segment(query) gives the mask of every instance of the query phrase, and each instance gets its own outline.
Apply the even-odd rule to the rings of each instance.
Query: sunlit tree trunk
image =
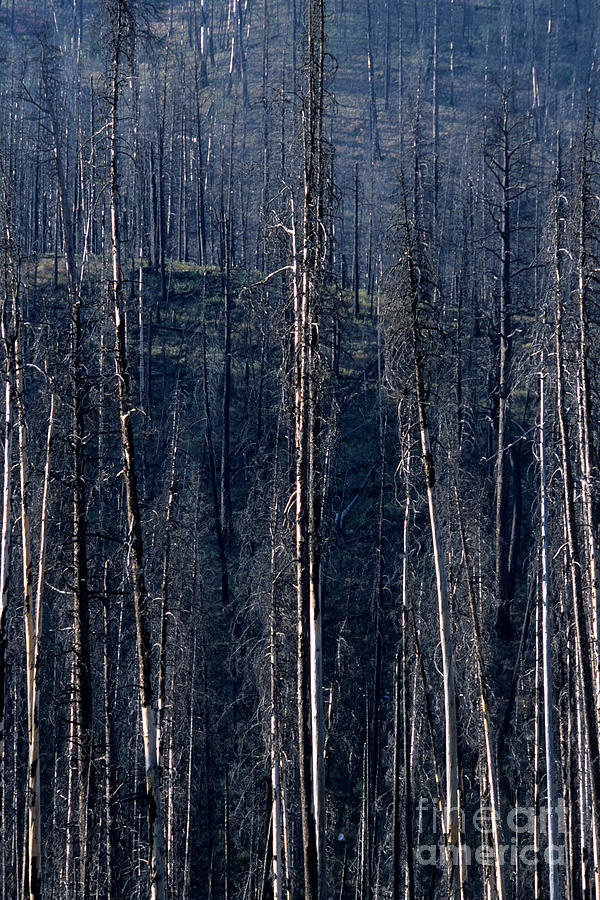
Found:
[[[270,555],[270,592],[269,639],[270,675],[270,753],[271,775],[271,872],[273,900],[283,900],[285,879],[283,847],[283,831],[280,724],[279,701],[279,677],[277,635],[277,591],[276,587],[277,571],[277,551],[279,522],[278,451],[279,431],[278,427],[275,448],[274,482],[270,527],[271,550]]]
[[[600,809],[600,758],[591,647],[583,590],[581,561],[575,509],[575,488],[572,467],[570,439],[566,410],[564,344],[562,318],[563,313],[562,298],[560,231],[560,217],[557,201],[556,206],[555,262],[555,296],[556,302],[554,336],[557,394],[557,413],[561,446],[561,465],[563,482],[565,526],[568,555],[568,566],[575,630],[575,645],[581,692],[581,701],[586,750],[588,756],[592,831],[594,851],[598,844],[598,832]],[[600,897],[600,872],[598,866],[594,864],[594,877],[596,897]]]
[[[41,866],[40,769],[39,749],[41,650],[43,598],[50,476],[50,463],[54,424],[54,411],[55,401],[53,393],[51,399],[47,435],[46,453],[40,522],[38,574],[35,604],[33,669],[29,700],[29,746],[27,784],[29,821],[28,872],[29,893],[32,900],[41,894]],[[31,662],[28,658],[28,671]]]
[[[74,223],[72,213],[72,201],[67,192],[67,180],[63,162],[60,125],[48,80],[47,61],[42,61],[42,74],[52,136],[63,237],[69,303],[71,318],[71,356],[69,368],[71,384],[72,422],[73,546],[73,620],[74,694],[73,714],[75,721],[77,755],[79,858],[79,882],[82,895],[87,896],[89,886],[86,875],[89,853],[88,838],[90,814],[95,804],[95,780],[92,766],[93,744],[93,725],[89,612],[86,493],[85,480],[85,453],[83,403],[83,355],[81,313],[81,296],[76,271]]]
[[[406,287],[412,357],[422,461],[424,469],[430,527],[433,549],[442,661],[445,733],[445,777],[446,781],[445,826],[449,897],[457,897],[465,891],[459,871],[461,836],[460,832],[458,748],[453,644],[445,558],[434,462],[431,446],[427,409],[425,374],[425,352],[423,341],[419,291],[419,276],[415,256],[414,231],[410,221],[405,190],[403,196],[403,224],[405,235]]]
[[[150,882],[150,900],[162,900],[166,897],[164,833],[157,749],[156,707],[153,695],[151,647],[148,621],[147,596],[144,571],[142,529],[135,463],[130,382],[126,353],[120,245],[119,106],[122,81],[122,66],[127,54],[133,50],[134,27],[133,14],[127,0],[113,0],[109,6],[111,33],[111,62],[109,91],[110,115],[108,126],[110,158],[110,212],[112,268],[110,285],[114,311],[115,339],[115,362],[117,379],[123,465],[123,474],[125,482],[130,551],[130,561],[135,617],[146,790],[146,802],[148,826]]]
[[[26,802],[27,818],[23,851],[24,873],[24,893],[31,900],[41,900],[42,892],[39,749],[39,683],[41,608],[49,474],[49,464],[54,416],[54,396],[51,403],[48,432],[47,453],[41,520],[38,594],[36,607],[33,591],[29,511],[29,475],[27,451],[27,428],[20,326],[20,268],[17,247],[14,240],[11,213],[10,191],[4,166],[4,160],[0,159],[2,182],[3,213],[4,217],[6,297],[11,303],[13,335],[10,341],[14,371],[14,386],[17,416],[21,510],[21,537],[27,697],[28,753],[26,784]],[[3,311],[3,331],[6,338],[6,305]]]
[[[404,897],[408,900],[415,900],[415,884],[413,832],[412,774],[410,770],[410,742],[409,704],[408,647],[409,611],[408,577],[409,527],[411,508],[410,481],[410,454],[408,452],[405,465],[406,489],[403,524],[402,565],[402,580],[401,647],[397,653],[396,672],[396,700],[394,759],[393,830],[393,900],[399,900]],[[404,773],[405,798],[404,807],[404,830],[406,857],[406,869],[405,878],[401,879],[400,774],[402,768]]]
[[[541,588],[542,610],[542,655],[544,706],[544,729],[546,764],[547,817],[549,883],[549,900],[559,900],[559,870],[555,852],[558,848],[557,837],[557,805],[558,801],[555,772],[556,766],[554,744],[554,718],[552,696],[552,669],[549,576],[548,515],[545,437],[545,360],[542,352],[539,386],[540,395],[539,424],[540,492],[541,544]]]
[[[593,462],[595,458],[592,437],[592,407],[589,372],[590,365],[589,308],[594,301],[590,295],[589,248],[592,212],[595,200],[591,192],[589,170],[591,153],[588,144],[590,120],[586,121],[581,152],[576,247],[578,358],[578,372],[577,379],[579,431],[580,435],[579,448],[581,471],[581,495],[583,519],[583,533],[587,571],[586,580],[590,594],[591,619],[593,632],[594,667],[596,703],[600,713],[600,610],[599,605],[597,543],[596,535],[594,478],[596,474]]]
[[[319,292],[323,278],[323,203],[324,181],[323,120],[324,88],[325,19],[324,0],[306,0],[306,86],[302,109],[304,150],[304,189],[302,227],[302,243],[298,271],[294,273],[295,355],[296,533],[296,566],[298,645],[298,712],[301,800],[306,900],[325,900],[327,891],[325,843],[324,713],[323,708],[321,615],[321,521],[322,509],[321,432],[319,353]],[[296,249],[293,245],[293,259],[296,260]]]
[[[459,498],[456,490],[457,513],[464,565],[466,576],[468,597],[473,631],[479,688],[479,696],[483,728],[490,811],[490,823],[494,854],[494,871],[497,900],[503,900],[506,895],[504,885],[501,825],[500,802],[493,749],[489,708],[489,691],[484,668],[482,640],[475,592],[471,576],[471,566]]]

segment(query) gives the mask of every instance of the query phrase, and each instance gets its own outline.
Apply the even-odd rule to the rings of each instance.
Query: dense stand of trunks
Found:
[[[323,900],[327,897],[600,899],[600,606],[598,579],[600,164],[595,86],[599,13],[593,0],[506,3],[315,0],[88,0],[40,5],[17,0],[0,6],[1,356],[3,410],[0,575],[0,899],[183,897]]]

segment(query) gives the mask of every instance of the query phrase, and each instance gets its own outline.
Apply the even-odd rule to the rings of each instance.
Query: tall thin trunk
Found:
[[[37,591],[35,601],[33,597],[33,579],[30,548],[29,493],[29,480],[26,444],[26,424],[23,377],[19,336],[19,320],[15,302],[15,382],[18,416],[19,452],[21,491],[21,521],[27,677],[28,721],[27,814],[26,881],[26,892],[30,900],[39,900],[42,895],[42,879],[40,825],[39,714],[42,603],[46,538],[48,498],[50,474],[50,455],[52,443],[54,419],[54,394],[51,398],[47,440],[46,461],[40,522],[40,540]]]
[[[588,246],[590,226],[590,198],[588,146],[588,131],[590,124],[586,122],[582,151],[579,191],[580,195],[577,228],[577,259],[576,263],[577,281],[578,367],[578,410],[580,434],[581,482],[583,522],[583,535],[587,567],[587,582],[589,589],[593,638],[596,703],[600,710],[600,655],[598,644],[600,637],[600,620],[597,547],[595,513],[593,450],[591,424],[592,415],[589,376],[589,342],[588,325],[590,300],[588,262]]]
[[[143,255],[143,238],[140,234],[139,243],[138,268],[138,361],[139,382],[138,391],[140,409],[145,421],[149,413],[148,392],[146,384],[148,370],[147,359],[151,352],[150,334],[146,335],[145,323],[146,315],[144,300]],[[142,497],[146,499],[146,452],[145,448],[146,440],[142,444],[140,464],[141,474],[141,487]],[[145,350],[148,342],[148,351]]]
[[[387,113],[389,106],[389,99],[391,80],[391,2],[386,0],[385,9],[386,22],[385,31],[384,62],[384,107]]]
[[[85,472],[85,452],[83,402],[83,356],[81,314],[81,298],[76,279],[75,236],[71,201],[67,194],[67,180],[62,153],[60,129],[53,98],[47,81],[48,75],[44,59],[42,76],[52,135],[63,236],[68,293],[71,316],[71,359],[69,368],[71,385],[72,421],[73,532],[73,646],[75,683],[73,714],[76,726],[78,800],[79,874],[80,889],[84,898],[88,893],[86,871],[89,854],[88,837],[91,810],[94,806],[95,781],[92,770],[93,742],[93,727],[90,644],[89,635],[89,606]]]
[[[318,879],[316,826],[312,798],[310,691],[309,640],[309,621],[310,599],[308,529],[308,409],[307,314],[304,292],[297,289],[296,277],[294,272],[295,338],[295,445],[296,467],[295,521],[297,618],[297,690],[299,767],[305,890],[306,900],[318,900]],[[292,258],[296,260],[296,250],[294,245]]]
[[[484,668],[482,640],[475,593],[471,577],[471,567],[458,492],[456,487],[456,504],[462,551],[466,576],[468,598],[473,631],[479,688],[479,695],[483,727],[490,811],[490,822],[494,853],[494,868],[497,900],[503,900],[505,893],[502,867],[503,859],[501,828],[500,801],[493,749],[489,708],[489,690]]]
[[[399,141],[400,161],[403,162],[404,158],[404,33],[403,18],[404,0],[399,0],[398,21],[398,127]]]
[[[46,453],[40,522],[38,573],[35,606],[33,669],[29,701],[29,748],[27,781],[29,821],[28,874],[29,893],[32,900],[42,893],[41,851],[40,836],[41,827],[40,808],[39,716],[40,712],[42,612],[49,494],[51,452],[53,436],[55,399],[54,392],[51,396],[47,434]],[[26,464],[26,456],[21,458]]]
[[[161,116],[158,125],[158,165],[157,198],[158,238],[159,260],[161,287],[161,296],[164,313],[166,313],[167,305],[166,253],[167,235],[167,214],[165,208],[164,136],[165,118],[167,72],[165,66]]]
[[[276,440],[273,501],[271,520],[271,603],[269,627],[270,653],[270,740],[271,775],[271,798],[272,802],[271,823],[272,847],[272,882],[273,900],[283,900],[284,890],[283,829],[282,812],[281,779],[280,734],[278,691],[279,674],[278,669],[276,606],[276,575],[277,539],[279,523],[278,462],[277,448],[279,433]]]
[[[540,665],[541,655],[540,593],[539,588],[536,592],[535,637],[535,669],[534,692],[534,733],[533,737],[534,745],[533,774],[533,839],[534,869],[533,874],[534,900],[540,900],[541,874],[540,843],[540,806],[541,784],[541,739],[540,735],[542,719],[541,706],[541,692]]]
[[[307,305],[308,347],[308,442],[309,490],[308,502],[310,670],[313,800],[316,831],[318,870],[318,900],[326,900],[327,890],[325,826],[324,718],[322,670],[322,618],[321,527],[323,496],[323,474],[321,470],[321,427],[322,419],[319,362],[319,324],[318,293],[322,283],[323,219],[324,172],[323,129],[325,29],[325,0],[309,0],[307,28],[307,54],[309,69],[309,91],[308,114],[304,124],[311,135],[305,141],[304,179],[305,189],[303,267],[303,293]]]
[[[374,67],[371,0],[366,0],[367,28],[367,59],[368,81],[370,96],[370,104],[369,108],[370,114],[370,130],[371,164],[382,158],[378,124],[376,94],[376,77]]]
[[[220,516],[222,529],[225,537],[229,535],[231,528],[231,471],[230,448],[231,412],[232,320],[233,304],[231,286],[233,211],[233,189],[232,178],[235,125],[235,108],[232,116],[229,155],[227,201],[223,224],[224,230],[223,290],[224,294],[223,369],[222,424],[221,465],[220,500]]]
[[[372,874],[376,870],[375,855],[378,851],[378,798],[380,751],[380,710],[381,702],[384,648],[383,641],[383,611],[385,588],[384,548],[385,544],[385,499],[386,441],[387,419],[384,413],[382,398],[382,335],[379,290],[377,296],[377,354],[378,400],[379,462],[379,502],[376,555],[377,560],[375,576],[373,625],[374,629],[373,706],[372,713],[367,724],[370,747],[370,760],[369,773],[371,802],[369,812],[370,836],[370,846],[369,869]],[[370,876],[369,884],[370,896],[376,895],[377,885]]]
[[[88,575],[87,544],[87,519],[85,477],[85,435],[83,415],[82,371],[81,300],[74,293],[72,308],[72,360],[71,367],[73,406],[73,524],[74,616],[73,649],[75,660],[75,713],[77,726],[78,758],[79,841],[80,882],[83,896],[87,896],[89,888],[86,871],[90,850],[88,839],[91,812],[94,806],[95,782],[93,771],[93,729]]]
[[[110,677],[109,644],[110,633],[108,594],[108,561],[104,562],[103,594],[102,599],[103,677],[104,750],[104,848],[106,883],[106,894],[107,900],[112,900],[116,892],[116,883],[114,862],[116,841],[114,833],[113,795],[114,791],[113,764],[114,755],[112,724],[111,726],[112,712],[109,683]]]
[[[257,236],[257,267],[263,274],[266,270],[267,240],[267,212],[269,201],[271,170],[270,132],[271,134],[270,107],[268,96],[270,74],[269,55],[269,9],[268,0],[264,0],[263,5],[262,88],[262,115],[263,123],[262,172],[261,201],[260,206],[260,226]]]
[[[325,25],[324,0],[308,0],[306,11],[306,45],[305,66],[307,83],[303,101],[304,183],[302,246],[298,272],[294,271],[295,354],[296,543],[298,706],[300,781],[306,900],[326,900],[324,736],[321,618],[321,529],[322,503],[320,380],[319,370],[319,292],[323,276],[323,227],[324,164],[323,135]],[[297,259],[294,235],[293,260]]]
[[[151,648],[148,624],[147,596],[144,572],[142,530],[135,461],[130,383],[126,351],[123,306],[123,285],[120,254],[120,191],[118,135],[119,131],[119,105],[122,82],[121,69],[134,24],[127,0],[114,0],[110,7],[112,52],[110,80],[110,117],[109,124],[111,250],[112,260],[111,291],[114,308],[115,338],[115,360],[118,391],[124,478],[125,482],[130,550],[130,562],[135,616],[145,773],[149,847],[150,890],[151,900],[162,900],[166,897],[164,836],[156,735],[156,709],[153,696]]]
[[[309,524],[310,610],[309,622],[310,636],[310,679],[313,798],[317,835],[317,850],[319,874],[319,900],[326,900],[325,788],[323,681],[322,674],[322,613],[321,609],[322,589],[321,558],[322,477],[320,460],[321,448],[321,416],[318,378],[313,363],[310,367],[310,404],[312,416],[309,444]],[[313,325],[312,332],[311,349],[315,352],[318,329]]]
[[[545,366],[544,355],[542,351],[539,386],[540,394],[539,428],[540,488],[541,550],[542,638],[542,654],[544,705],[544,729],[546,764],[548,861],[549,871],[549,900],[559,900],[559,874],[558,859],[555,853],[558,849],[557,838],[558,827],[557,820],[558,799],[555,774],[556,768],[554,742],[554,718],[552,696],[552,669],[550,604],[549,585],[549,552],[545,449]]]
[[[401,798],[400,783],[402,768],[402,692],[401,678],[402,652],[399,648],[396,657],[395,684],[394,747],[393,782],[392,858],[393,874],[392,900],[401,900],[402,893],[401,864],[401,821],[400,808]]]
[[[438,0],[434,0],[433,11],[433,48],[432,71],[432,129],[433,151],[433,202],[432,206],[433,218],[433,227],[432,232],[436,242],[438,238],[437,230],[438,216],[439,186],[439,103],[438,80],[438,28],[439,24],[438,5]]]
[[[206,266],[206,216],[204,190],[203,149],[200,98],[200,87],[197,63],[194,69],[195,84],[196,122],[197,159],[196,184],[196,215],[198,250],[198,265]]]
[[[406,492],[403,522],[401,643],[397,656],[396,669],[396,702],[395,729],[393,817],[393,900],[400,900],[402,895],[408,900],[415,900],[415,878],[413,832],[412,776],[410,764],[409,678],[408,663],[409,596],[408,591],[408,540],[411,504],[409,477],[410,469],[410,455],[406,461]],[[404,830],[406,861],[406,871],[404,879],[401,878],[400,851],[401,842],[400,813],[400,778],[401,766],[404,774],[405,795],[404,810]],[[404,882],[405,891],[401,890]]]
[[[20,273],[18,249],[13,237],[11,194],[4,158],[0,155],[3,225],[5,244],[5,293],[2,310],[2,335],[7,356],[7,389],[9,384],[8,376],[11,365],[14,371],[14,389],[17,413],[21,506],[22,563],[23,583],[27,695],[28,741],[30,759],[32,748],[37,755],[37,744],[32,746],[32,733],[37,741],[37,728],[33,730],[32,692],[36,686],[35,671],[36,652],[28,500],[29,491],[26,441],[27,433],[25,414],[23,372],[20,339],[20,310],[19,303]],[[27,777],[27,821],[23,844],[23,894],[27,893],[31,900],[41,900],[41,866],[39,785],[35,771],[31,780],[31,768],[28,764]],[[2,586],[2,641],[6,641],[5,624],[6,598],[4,580]],[[7,341],[7,316],[9,303],[13,321],[11,340]],[[17,883],[17,839],[15,830],[13,858],[13,872]],[[3,644],[2,664],[2,690],[4,690],[5,664]],[[16,809],[17,778],[13,775],[14,795]],[[2,555],[3,564],[8,563],[4,553],[5,547],[3,539]],[[17,754],[17,731],[15,727],[14,750]],[[8,524],[3,518],[3,533]],[[16,722],[16,693],[14,718]],[[0,715],[4,727],[2,708]],[[3,578],[8,572],[4,568]],[[16,774],[16,754],[14,771]]]
[[[179,437],[179,393],[177,393],[173,415],[173,430],[170,475],[164,527],[164,548],[161,599],[161,606],[159,652],[158,695],[157,714],[157,761],[160,768],[163,764],[164,750],[164,742],[166,690],[167,654],[167,641],[168,635],[167,626],[169,611],[169,590],[171,543],[171,536],[177,486],[176,480]]]
[[[32,900],[40,900],[42,892],[42,867],[40,829],[39,717],[39,706],[41,631],[41,611],[49,473],[49,463],[53,424],[54,398],[52,394],[48,431],[46,467],[41,521],[38,593],[36,607],[33,594],[33,578],[31,556],[29,511],[29,476],[27,452],[27,429],[23,367],[21,351],[19,292],[20,280],[19,263],[17,257],[18,250],[14,242],[8,184],[2,161],[4,229],[7,249],[7,286],[12,304],[13,329],[12,344],[15,395],[17,411],[21,505],[22,562],[27,686],[28,753],[26,787],[27,824],[24,845],[24,893]]]
[[[190,680],[189,719],[188,751],[187,756],[187,794],[185,818],[185,831],[182,899],[187,900],[190,893],[191,875],[192,827],[193,779],[193,768],[195,737],[195,687],[197,664],[197,629],[194,625],[191,675]]]
[[[512,301],[511,294],[512,269],[511,264],[511,158],[508,95],[505,91],[502,99],[503,107],[501,160],[499,164],[501,189],[501,219],[500,228],[501,246],[500,257],[501,261],[498,323],[499,335],[499,364],[497,390],[498,412],[498,433],[496,477],[495,562],[495,584],[497,608],[497,626],[500,635],[506,639],[512,635],[510,608],[512,599],[510,592],[508,568],[510,539],[509,510],[509,455],[508,448],[510,444],[510,375],[512,355],[511,314]]]
[[[414,374],[421,450],[426,486],[430,529],[433,547],[442,660],[445,727],[445,767],[446,787],[445,826],[449,892],[451,897],[458,896],[462,889],[459,871],[460,843],[458,748],[454,662],[451,621],[445,558],[434,462],[431,446],[428,422],[425,377],[425,351],[422,340],[421,324],[419,316],[418,278],[414,254],[413,233],[408,213],[406,194],[404,193],[404,224],[407,244],[406,251],[408,300],[410,305],[410,323]]]
[[[592,832],[595,848],[597,844],[600,817],[600,754],[595,699],[594,680],[591,662],[591,645],[584,601],[579,543],[575,511],[575,488],[572,467],[570,440],[566,411],[564,345],[562,325],[562,286],[561,277],[559,216],[558,201],[556,201],[555,270],[555,293],[556,304],[554,337],[557,387],[557,409],[561,449],[561,463],[563,482],[565,522],[568,553],[568,563],[575,629],[575,640],[583,713],[583,724],[589,769]],[[594,865],[595,896],[600,897],[600,869]]]

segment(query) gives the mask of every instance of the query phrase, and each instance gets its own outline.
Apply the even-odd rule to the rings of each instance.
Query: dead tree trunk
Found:
[[[598,576],[597,526],[595,512],[596,499],[594,486],[596,473],[593,461],[595,457],[591,430],[592,413],[589,369],[589,306],[593,301],[590,296],[589,247],[591,207],[595,201],[590,191],[588,134],[591,124],[587,120],[584,132],[579,177],[579,203],[577,227],[576,269],[577,275],[578,374],[578,411],[580,440],[581,484],[583,523],[583,532],[587,572],[586,581],[589,588],[593,639],[596,704],[600,710],[600,653],[598,647],[600,636],[600,618]]]
[[[499,228],[501,241],[500,260],[501,265],[500,280],[498,328],[499,332],[499,361],[497,391],[498,413],[498,434],[496,478],[495,561],[495,584],[497,608],[497,626],[500,636],[507,639],[512,635],[511,614],[511,600],[508,569],[510,546],[509,495],[510,394],[510,375],[512,355],[511,318],[512,299],[511,294],[511,160],[514,151],[510,148],[509,96],[505,91],[503,98],[500,160],[493,171],[499,182],[501,196],[500,223]]]
[[[123,306],[123,284],[120,253],[120,189],[118,140],[122,67],[126,54],[132,46],[134,31],[133,13],[127,0],[113,0],[109,7],[111,31],[111,64],[109,94],[110,104],[109,137],[110,159],[110,208],[112,271],[110,285],[114,310],[115,340],[115,359],[118,393],[124,480],[126,491],[131,573],[135,614],[141,714],[144,751],[149,850],[150,888],[151,900],[163,900],[166,896],[164,835],[159,773],[157,757],[156,708],[153,692],[151,648],[148,623],[147,596],[144,571],[142,529],[135,463],[130,382],[126,351]]]
[[[272,511],[270,524],[271,550],[271,569],[270,576],[271,605],[269,621],[270,663],[270,750],[271,772],[271,803],[272,863],[271,868],[273,900],[283,900],[285,879],[283,851],[283,825],[282,806],[280,728],[278,687],[279,671],[278,667],[276,581],[277,543],[279,523],[278,464],[277,442],[279,434],[276,441]]]
[[[543,350],[539,383],[540,389],[539,434],[540,478],[541,557],[542,625],[542,653],[544,708],[544,728],[546,764],[547,814],[548,855],[549,877],[549,900],[559,900],[559,877],[558,862],[554,855],[557,844],[557,793],[555,773],[554,726],[553,719],[551,634],[549,584],[550,579],[549,571],[548,520],[545,451],[545,363]]]
[[[560,244],[560,218],[558,199],[556,205],[555,266],[555,297],[556,301],[554,339],[556,364],[557,410],[561,448],[561,464],[563,481],[565,524],[568,554],[568,566],[572,599],[575,630],[575,646],[580,682],[586,750],[588,755],[592,828],[594,847],[598,844],[600,805],[600,756],[593,675],[591,660],[591,647],[583,591],[580,553],[575,510],[575,489],[572,465],[569,429],[567,419],[565,395],[565,371],[562,317],[562,294]],[[600,870],[594,865],[595,896],[600,897]]]
[[[89,606],[85,472],[85,454],[83,402],[83,354],[81,316],[81,296],[77,284],[72,205],[67,193],[67,181],[62,158],[61,135],[53,98],[49,88],[46,61],[42,60],[42,76],[52,136],[64,246],[69,304],[71,312],[71,357],[70,366],[72,417],[73,539],[73,606],[74,716],[76,729],[79,833],[79,880],[82,896],[87,896],[88,889],[86,871],[89,854],[88,837],[91,812],[94,806],[95,782],[92,765],[93,747],[93,722],[89,620]]]
[[[27,689],[28,757],[26,784],[27,821],[24,838],[24,895],[31,900],[42,900],[42,869],[40,821],[39,724],[39,682],[41,607],[41,594],[43,583],[43,565],[46,533],[47,487],[49,479],[49,460],[53,425],[54,397],[51,403],[48,433],[46,475],[42,505],[40,556],[37,609],[34,601],[29,516],[29,473],[27,451],[27,430],[23,368],[20,338],[20,267],[17,248],[14,241],[9,192],[3,160],[0,160],[6,253],[7,296],[12,306],[13,329],[11,353],[14,370],[14,385],[17,415],[21,506],[22,565]],[[6,309],[3,309],[3,322],[5,339]]]
[[[37,683],[35,665],[36,654],[35,641],[35,623],[33,599],[33,585],[30,544],[29,505],[29,487],[26,442],[26,428],[22,369],[19,338],[19,316],[16,295],[14,301],[15,323],[15,388],[17,407],[21,501],[21,527],[23,582],[27,671],[27,696],[29,753],[27,791],[27,843],[26,847],[27,869],[27,892],[31,900],[39,900],[41,896],[41,861],[39,787],[39,772],[32,772],[32,763],[37,765],[38,743],[37,721],[34,728],[34,713],[32,703]]]
[[[324,240],[323,229],[324,159],[323,123],[324,85],[325,19],[324,0],[306,0],[306,84],[302,110],[304,149],[304,184],[302,246],[297,269],[294,273],[295,353],[294,389],[295,393],[296,511],[296,568],[298,647],[298,713],[301,803],[306,900],[326,900],[324,736],[321,619],[321,517],[322,513],[321,430],[319,357],[319,319],[318,298],[323,279]],[[293,257],[296,261],[296,242],[293,236]]]
[[[411,505],[409,476],[410,470],[410,453],[406,453],[406,492],[403,523],[402,580],[401,647],[397,653],[396,670],[396,679],[394,757],[393,818],[393,900],[400,900],[402,895],[408,900],[415,900],[415,886],[413,828],[412,777],[410,769],[410,745],[408,651],[409,608],[408,581],[408,539]],[[405,795],[404,810],[404,831],[406,855],[406,873],[403,881],[401,877],[400,852],[401,841],[400,802],[400,778],[401,768],[404,772]],[[401,889],[404,880],[405,892]]]
[[[168,634],[167,623],[169,611],[169,590],[171,543],[171,535],[173,524],[173,514],[176,501],[177,481],[177,459],[179,439],[179,395],[177,395],[173,415],[173,432],[170,475],[164,529],[165,544],[164,548],[161,599],[161,607],[159,653],[158,697],[157,720],[157,759],[159,768],[163,766],[164,750],[164,742],[166,694],[167,644]]]
[[[494,866],[497,900],[503,900],[506,894],[504,887],[501,828],[500,802],[493,750],[489,709],[489,691],[484,666],[481,632],[477,610],[475,592],[471,578],[471,567],[458,493],[456,488],[456,497],[457,513],[470,609],[474,640],[481,712],[483,726],[490,810],[490,821],[494,854]]]
[[[425,374],[425,349],[423,345],[422,327],[420,307],[421,275],[416,257],[414,231],[409,218],[407,199],[404,191],[403,226],[405,237],[404,249],[406,273],[405,286],[409,315],[410,337],[422,460],[424,468],[428,506],[430,530],[432,537],[442,659],[445,727],[445,765],[446,787],[445,826],[447,854],[449,896],[456,897],[463,891],[459,870],[460,846],[458,746],[453,644],[445,558],[434,462],[431,446],[427,409]]]

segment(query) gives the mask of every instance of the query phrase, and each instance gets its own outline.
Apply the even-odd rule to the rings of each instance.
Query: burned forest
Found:
[[[600,900],[600,5],[591,0],[0,0],[0,900]]]

